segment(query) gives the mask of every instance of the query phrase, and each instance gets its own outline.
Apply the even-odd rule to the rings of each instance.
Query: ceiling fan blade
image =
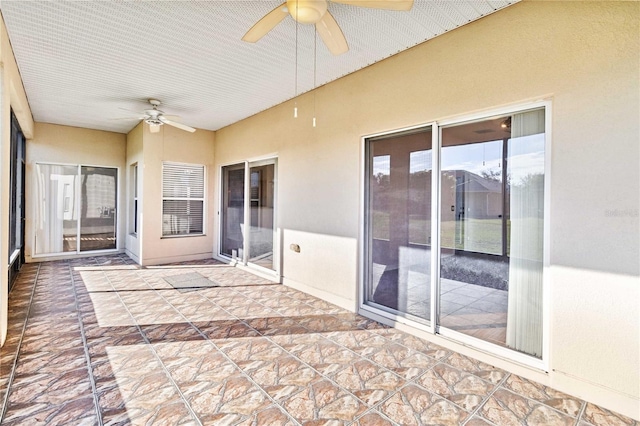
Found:
[[[183,124],[172,121],[167,119],[163,116],[159,116],[159,120],[165,124],[178,128],[185,131],[192,132],[192,133],[196,131],[196,129]]]
[[[162,118],[163,117],[170,120],[179,120],[181,116],[175,115],[162,114]]]
[[[401,11],[408,11],[412,8],[414,1],[412,0],[331,0],[336,3],[347,4],[355,6],[370,8],[390,10]]]
[[[130,117],[126,117],[110,118],[106,120],[114,121],[118,121],[129,120],[129,121],[136,120],[141,120],[147,117],[144,116],[134,116]]]
[[[286,7],[286,3],[283,3],[261,18],[242,38],[243,41],[252,43],[256,42],[270,31],[285,18],[288,14]]]
[[[349,50],[346,40],[338,24],[332,15],[327,11],[320,21],[315,24],[318,33],[329,50],[334,55],[341,55]]]
[[[150,133],[159,133],[160,131],[160,125],[151,124],[149,125]]]

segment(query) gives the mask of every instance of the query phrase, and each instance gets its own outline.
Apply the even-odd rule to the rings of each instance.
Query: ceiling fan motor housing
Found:
[[[287,0],[287,8],[291,16],[299,23],[308,24],[316,23],[320,21],[327,11],[328,6],[326,0]]]
[[[156,117],[151,117],[151,116],[144,119],[145,123],[149,124],[150,125],[162,125],[165,124]]]

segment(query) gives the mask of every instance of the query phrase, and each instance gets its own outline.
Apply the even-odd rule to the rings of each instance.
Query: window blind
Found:
[[[203,234],[204,204],[204,166],[164,162],[163,167],[163,236],[177,235]]]

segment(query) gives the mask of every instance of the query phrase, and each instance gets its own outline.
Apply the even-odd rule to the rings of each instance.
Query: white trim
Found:
[[[440,281],[440,222],[441,204],[440,181],[440,149],[441,131],[437,121],[432,124],[432,172],[431,177],[432,181],[431,194],[431,280],[430,328],[430,332],[434,334],[437,332],[438,326],[439,298],[435,296],[439,295]]]
[[[360,149],[359,168],[360,172],[359,175],[359,222],[358,226],[357,257],[358,261],[356,295],[356,302],[359,313],[365,305],[365,295],[366,275],[365,270],[370,263],[367,258],[368,252],[366,239],[368,235],[367,228],[368,221],[366,201],[367,199],[367,180],[369,180],[367,166],[367,151],[366,147],[367,141],[367,136],[360,137],[359,151]]]
[[[278,159],[277,154],[269,154],[245,160],[228,162],[220,164],[217,169],[219,171],[218,188],[217,231],[218,229],[217,247],[214,247],[214,253],[213,258],[237,267],[249,270],[271,280],[275,279],[279,282],[281,281],[280,230],[278,223]],[[224,187],[225,183],[224,168],[243,165],[244,171],[244,204],[243,219],[245,227],[249,225],[251,216],[250,195],[250,169],[254,166],[261,166],[274,164],[274,189],[273,238],[272,256],[273,260],[273,269],[264,267],[249,261],[250,232],[243,232],[242,258],[235,259],[221,252],[223,244]]]
[[[21,250],[22,249],[18,248],[13,251],[9,259],[9,266],[14,262],[19,255]]]
[[[367,313],[371,313],[384,318],[391,320],[395,322],[404,324],[420,330],[428,332],[432,334],[432,328],[431,326],[394,313],[385,311],[386,310],[377,309],[369,305],[361,305],[359,311],[360,314]]]
[[[550,365],[551,317],[551,284],[550,286],[551,274],[550,268],[551,262],[551,204],[552,136],[552,100],[542,102],[545,109],[545,145],[544,186],[543,237],[543,312],[542,316],[543,326],[543,332],[542,360],[544,363],[544,370],[549,371]]]
[[[248,265],[249,249],[250,225],[251,214],[250,207],[251,202],[250,201],[250,167],[248,161],[244,161],[244,194],[243,207],[244,205],[243,218],[244,231],[242,234],[243,243],[241,261],[242,265]]]
[[[276,239],[279,229],[276,225],[276,221],[278,212],[276,195],[277,191],[278,161],[277,157],[267,158],[261,157],[261,159],[253,161],[247,161],[247,170],[248,178],[246,186],[248,196],[245,200],[245,206],[248,212],[248,219],[247,223],[250,229],[251,208],[250,203],[250,190],[251,192],[250,181],[251,167],[257,167],[269,165],[274,165],[274,197],[273,228],[272,255],[273,269],[264,267],[249,261],[250,239],[249,241],[250,232],[247,232],[247,244],[245,244],[246,261],[245,265],[255,270],[261,270],[273,279],[274,276],[280,277],[279,264],[275,260],[279,261],[280,245],[280,241]]]
[[[547,372],[546,366],[543,360],[507,347],[500,346],[478,338],[443,327],[442,327],[438,333],[441,336],[450,339],[455,342],[468,346],[483,352],[539,370]]]

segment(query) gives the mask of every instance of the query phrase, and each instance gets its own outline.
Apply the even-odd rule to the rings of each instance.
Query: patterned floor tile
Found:
[[[191,324],[209,339],[214,340],[222,340],[240,338],[248,338],[260,336],[260,333],[243,322],[233,319],[226,319],[228,320],[223,320],[200,322],[194,322]]]
[[[411,426],[436,424],[441,425],[459,425],[468,417],[468,413],[446,400],[438,397],[434,394],[416,385],[408,385],[399,391],[380,405],[378,409],[381,412],[396,424],[400,425]]]
[[[346,367],[329,376],[333,381],[341,387],[351,392],[369,407],[373,406],[393,393],[405,384],[405,380],[393,373],[366,359],[361,360],[349,363]]]
[[[507,374],[506,372],[502,370],[460,354],[454,352],[447,358],[445,362],[453,367],[473,374],[496,385],[501,382]]]
[[[370,348],[365,348],[357,352],[374,362],[394,372],[407,380],[411,380],[421,375],[428,369],[435,365],[437,361],[421,353],[394,343],[382,347]]]
[[[212,260],[156,267],[141,268],[123,254],[25,265],[9,297],[8,339],[0,351],[0,402],[7,396],[0,423],[8,425],[40,424],[55,425],[141,425],[151,424],[196,425],[408,425],[429,424],[479,426],[511,424],[596,426],[603,425],[638,426],[633,420],[412,336],[288,287],[276,284]],[[182,293],[172,288],[163,278],[187,273],[202,275],[220,286]],[[498,314],[486,314],[494,323],[506,320]]]
[[[302,391],[282,401],[281,405],[288,414],[299,422],[305,424],[345,424],[352,421],[365,411],[366,407],[354,396],[327,380],[321,380],[312,383]]]
[[[359,418],[353,423],[353,426],[395,426],[394,423],[380,413],[380,412],[373,410],[369,411]]]
[[[437,364],[418,379],[416,382],[430,391],[446,398],[468,411],[474,411],[496,386],[474,375],[453,368],[445,364]]]
[[[572,417],[577,417],[584,403],[578,399],[548,387],[512,374],[508,377],[503,386],[513,392],[546,404]]]
[[[635,421],[632,419],[590,403],[586,403],[586,405],[582,419],[595,426],[637,426],[640,422]]]
[[[555,410],[548,406],[515,394],[505,389],[498,389],[487,401],[480,409],[478,413],[484,418],[496,424],[505,426],[512,425],[566,426],[575,424],[575,420],[568,416]]]

